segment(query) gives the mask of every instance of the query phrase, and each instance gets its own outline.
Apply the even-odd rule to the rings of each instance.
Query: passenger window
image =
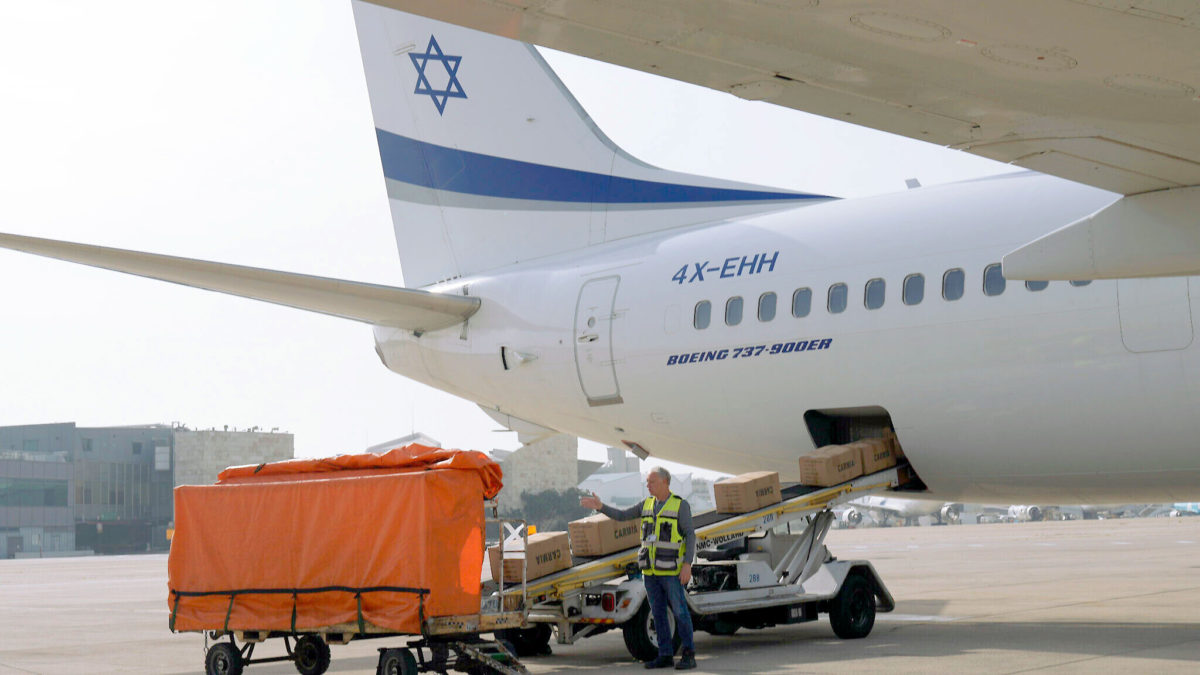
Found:
[[[985,267],[983,278],[983,286],[984,294],[988,296],[998,296],[1004,292],[1006,285],[1006,281],[1003,275],[1000,263],[994,263]]]
[[[775,317],[776,313],[777,295],[773,292],[767,292],[760,296],[758,304],[758,319],[762,322],[767,322],[772,321]]]
[[[848,294],[848,287],[843,283],[838,283],[830,286],[828,293],[828,302],[827,307],[829,312],[834,314],[843,312],[847,308]]]
[[[797,318],[802,318],[808,315],[811,310],[811,304],[812,294],[810,288],[801,288],[794,291],[792,302],[792,315]]]
[[[882,307],[884,303],[886,286],[884,279],[876,278],[867,282],[864,292],[864,303],[867,309],[873,310]]]
[[[1069,282],[1072,286],[1081,287],[1085,286],[1091,283],[1091,280],[1081,280],[1077,281],[1071,281]]]
[[[964,292],[965,274],[961,268],[956,268],[947,271],[944,275],[942,294],[944,299],[948,301],[955,301],[959,299],[963,296]]]
[[[711,303],[705,300],[698,303],[695,308],[694,317],[694,327],[699,330],[705,329],[710,326],[711,316]]]
[[[740,296],[736,296],[729,299],[726,304],[725,315],[725,323],[730,326],[734,326],[741,323],[743,311],[743,300]]]
[[[1048,281],[1026,281],[1025,284],[1026,288],[1030,291],[1041,291],[1048,287]]]
[[[921,274],[910,274],[904,280],[902,290],[902,300],[905,305],[914,305],[918,304],[923,300],[924,288],[924,276]]]

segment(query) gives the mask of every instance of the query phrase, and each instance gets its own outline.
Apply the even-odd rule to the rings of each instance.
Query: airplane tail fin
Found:
[[[640,234],[794,206],[829,197],[773,189],[657,169],[630,156],[604,136],[532,46],[356,0],[354,12],[406,287],[420,287],[499,267]]]

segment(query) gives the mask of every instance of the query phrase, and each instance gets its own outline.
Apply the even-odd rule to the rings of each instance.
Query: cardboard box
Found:
[[[532,580],[568,568],[571,564],[571,557],[567,532],[539,532],[528,537],[528,549],[522,558],[520,551],[505,550],[503,569],[505,583],[520,583],[522,579],[522,565],[528,560],[528,570],[527,579]],[[499,545],[488,548],[489,562],[493,579],[500,579],[500,554]]]
[[[616,521],[602,514],[596,514],[569,523],[568,528],[572,553],[577,556],[599,556],[635,547],[640,544],[639,527],[640,520]]]
[[[827,487],[845,482],[862,475],[861,454],[858,448],[849,446],[832,445],[819,448],[813,452],[800,458],[799,463],[801,483],[805,485]]]
[[[781,488],[778,472],[764,472],[747,473],[715,483],[713,487],[717,511],[723,513],[746,513],[782,501]]]
[[[895,466],[897,462],[894,455],[893,444],[885,438],[875,438],[871,439],[863,439],[850,445],[858,448],[861,454],[861,462],[863,475],[871,474]]]
[[[893,452],[893,455],[897,461],[903,459],[905,455],[893,430],[889,429],[884,429],[883,438],[891,444]]]

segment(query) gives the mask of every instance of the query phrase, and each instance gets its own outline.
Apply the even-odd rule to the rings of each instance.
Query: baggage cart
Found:
[[[405,646],[379,649],[378,672],[402,673],[462,671],[512,673],[525,672],[513,653],[498,641],[482,639],[480,635],[527,624],[523,586],[503,589],[511,601],[486,608],[481,605],[480,577],[484,548],[485,505],[501,488],[499,466],[484,454],[411,445],[381,454],[348,455],[226,469],[214,486],[182,486],[176,489],[176,531],[168,564],[171,631],[204,633],[206,673],[236,675],[249,665],[290,660],[303,675],[320,675],[330,666],[330,645],[365,639],[410,637]],[[282,640],[283,655],[255,656],[257,647],[268,640]]]

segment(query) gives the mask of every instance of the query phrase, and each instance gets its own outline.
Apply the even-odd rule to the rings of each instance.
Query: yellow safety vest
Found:
[[[642,532],[641,538],[642,542],[638,555],[638,564],[644,575],[658,575],[665,576],[678,575],[680,571],[680,564],[685,552],[684,538],[679,530],[678,515],[683,500],[672,493],[656,516],[654,512],[655,497],[651,496],[644,501],[641,514]]]

